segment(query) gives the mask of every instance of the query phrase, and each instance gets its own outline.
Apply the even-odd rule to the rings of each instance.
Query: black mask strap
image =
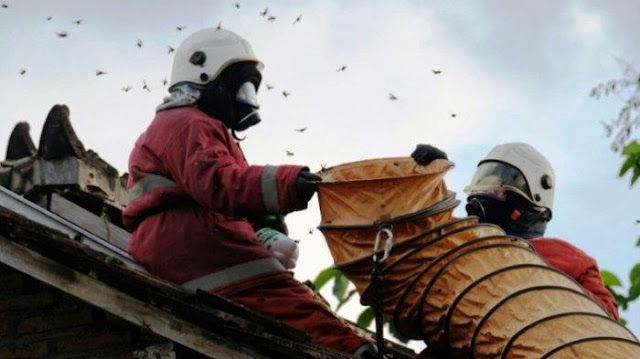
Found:
[[[261,75],[254,62],[242,62],[229,65],[218,77],[204,89],[202,97],[197,106],[208,115],[223,122],[227,127],[233,131],[243,131],[261,121],[258,117],[240,122],[250,111],[244,107],[250,106],[236,101],[235,98],[238,91],[243,84],[248,81],[253,82],[257,90],[261,81]],[[251,111],[256,110],[253,107]]]
[[[541,221],[530,223],[524,223],[520,221],[512,222],[512,225],[508,233],[509,234],[515,235],[524,239],[529,239],[538,238],[543,236],[546,230],[547,222],[541,222]]]
[[[224,123],[228,128],[233,129],[234,120],[235,116],[234,111],[234,100],[227,88],[218,81],[214,81],[205,88],[199,101],[198,102],[198,108],[203,111],[207,115]]]
[[[545,212],[540,212],[532,209],[525,199],[515,193],[507,192],[505,200],[496,196],[488,194],[475,195],[468,198],[468,202],[465,208],[468,214],[479,217],[480,222],[492,223],[497,225],[510,234],[529,239],[543,236],[548,221],[548,217]]]

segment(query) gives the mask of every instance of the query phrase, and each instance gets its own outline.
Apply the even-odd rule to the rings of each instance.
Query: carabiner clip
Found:
[[[373,257],[374,263],[381,263],[385,261],[388,257],[392,248],[393,244],[393,233],[389,228],[383,227],[377,232],[374,244],[374,250]],[[387,239],[385,243],[384,253],[382,258],[378,262],[377,253],[380,247],[381,237],[382,233],[387,234]]]

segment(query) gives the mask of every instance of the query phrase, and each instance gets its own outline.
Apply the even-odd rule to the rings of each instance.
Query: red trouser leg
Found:
[[[308,288],[296,280],[288,273],[282,273],[265,277],[228,286],[220,290],[216,290],[215,293],[254,310],[276,319],[301,331],[306,332],[310,336],[313,343],[331,348],[338,351],[349,353],[355,352],[357,348],[364,344],[366,340],[359,336],[349,327],[339,319],[324,305],[313,298]]]

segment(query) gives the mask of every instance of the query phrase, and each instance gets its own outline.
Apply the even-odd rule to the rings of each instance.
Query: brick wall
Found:
[[[0,264],[0,358],[134,358],[146,358],[163,359],[176,358],[172,342],[122,320],[75,298],[44,283],[38,281],[11,268]]]

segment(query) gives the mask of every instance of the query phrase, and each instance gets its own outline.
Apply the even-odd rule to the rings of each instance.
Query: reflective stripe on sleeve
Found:
[[[164,186],[169,187],[178,186],[178,184],[166,177],[161,175],[149,174],[136,183],[133,187],[128,190],[129,203],[130,202],[142,196],[159,187],[163,187]]]
[[[265,208],[268,213],[275,214],[279,214],[280,212],[278,196],[277,183],[276,178],[279,167],[275,166],[268,165],[263,167],[261,179],[261,186],[263,203]]]
[[[263,275],[277,273],[286,271],[285,267],[275,258],[269,257],[236,265],[217,272],[202,276],[189,281],[182,284],[182,287],[191,292],[195,292],[198,289],[208,291],[217,289],[233,283],[240,282]]]

